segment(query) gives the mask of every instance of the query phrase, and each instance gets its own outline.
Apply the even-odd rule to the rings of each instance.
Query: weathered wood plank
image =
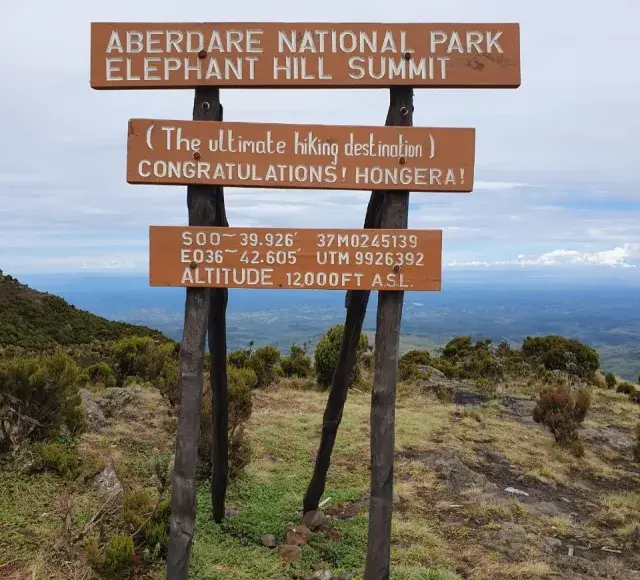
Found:
[[[375,344],[374,383],[372,392],[370,417],[371,429],[371,480],[369,514],[368,545],[365,569],[365,580],[388,580],[390,575],[390,552],[394,461],[396,385],[399,342],[404,292],[378,292],[378,303]],[[381,228],[408,228],[409,192],[386,192],[382,206]],[[413,90],[408,88],[395,88],[391,90],[391,103],[404,111],[408,124],[413,122]]]
[[[174,468],[172,483],[171,512],[167,562],[167,580],[187,580],[194,532],[196,511],[196,489],[197,443],[199,438],[204,366],[204,350],[210,306],[210,290],[202,288],[188,288],[186,292],[184,329],[180,353],[180,408],[177,429]],[[188,186],[187,191],[189,225],[207,226],[214,225],[216,210],[213,186]],[[214,88],[197,88],[194,94],[193,120],[216,120],[221,111],[219,100],[219,90]]]
[[[343,337],[339,356],[323,418],[323,425],[319,450],[316,459],[313,475],[304,497],[303,507],[304,513],[317,509],[326,485],[326,478],[338,429],[341,422],[349,386],[349,379],[356,363],[357,347],[369,300],[370,291],[347,291],[345,298],[345,305],[347,312]],[[412,108],[403,109],[403,99],[398,94],[398,89],[391,89],[389,106],[385,126],[412,126]],[[383,200],[388,192],[380,191],[373,191],[370,198],[364,223],[364,229],[381,229]],[[400,94],[405,94],[409,90],[405,89]],[[412,104],[412,95],[409,100]]]

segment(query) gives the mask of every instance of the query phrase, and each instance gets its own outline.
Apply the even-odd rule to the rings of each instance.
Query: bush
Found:
[[[572,449],[577,456],[581,456],[584,451],[578,437],[578,425],[583,422],[591,403],[591,396],[589,391],[585,390],[573,391],[567,384],[543,390],[533,411],[533,417],[535,422],[543,424],[549,429],[560,446]]]
[[[250,419],[252,412],[252,389],[257,385],[257,377],[251,369],[238,369],[229,365],[227,369],[228,385],[228,426],[229,448],[229,479],[236,478],[250,460],[250,448],[245,436],[245,424]],[[201,477],[209,477],[211,473],[211,458],[213,438],[211,384],[205,384],[201,413],[201,426],[198,444],[198,472]]]
[[[429,365],[431,361],[431,357],[428,351],[424,350],[411,350],[401,357],[398,364],[398,378],[402,381],[419,378],[420,372],[418,367],[421,366]]]
[[[267,347],[258,348],[247,360],[246,367],[252,370],[255,374],[257,378],[256,388],[265,388],[274,382],[276,378],[275,366],[280,357],[280,351],[274,347]]]
[[[228,364],[235,368],[243,368],[247,367],[248,362],[250,355],[248,351],[243,349],[239,349],[232,352],[228,355],[227,360]]]
[[[101,362],[88,367],[86,371],[90,383],[94,385],[101,384],[108,388],[116,386],[116,378],[115,374],[111,368],[107,363]]]
[[[606,388],[608,389],[612,389],[616,386],[617,382],[617,380],[615,376],[612,372],[608,372],[605,376],[605,380]]]
[[[619,383],[616,390],[618,393],[622,393],[630,396],[635,394],[635,388],[631,383],[624,381],[620,383]]]
[[[38,444],[35,449],[39,456],[43,468],[69,479],[74,479],[79,475],[82,464],[81,460],[75,445],[57,441],[55,442]]]
[[[80,375],[80,370],[70,358],[59,351],[54,355],[34,357],[20,357],[0,366],[0,428],[5,448],[11,446],[16,447],[25,440],[43,440],[58,430],[65,428],[74,436],[82,432],[87,428],[87,420],[81,405],[78,382]]]
[[[302,347],[295,345],[291,345],[290,350],[290,355],[283,358],[280,364],[285,377],[292,378],[305,378],[311,376],[313,371],[311,358],[306,353]]]
[[[126,578],[130,573],[133,562],[134,548],[133,539],[127,535],[117,534],[111,537],[105,548],[103,558],[100,567],[100,571],[108,578]]]
[[[461,358],[470,354],[473,348],[471,336],[461,336],[453,339],[446,344],[443,350],[442,355],[443,358],[454,362]]]
[[[179,348],[173,343],[160,344],[151,337],[139,337],[136,336],[120,340],[111,346],[111,357],[116,377],[117,385],[122,386],[128,377],[140,377],[143,381],[147,381],[155,384],[162,376],[167,363],[177,366],[179,354]]]
[[[336,325],[328,330],[326,334],[320,339],[316,346],[314,357],[314,366],[318,384],[324,388],[330,387],[338,361],[342,338],[344,331],[344,325]],[[356,363],[349,381],[350,386],[359,380],[361,372],[360,369],[361,358],[366,353],[369,348],[369,344],[368,337],[361,333],[357,348],[356,357]]]
[[[555,335],[539,337],[527,337],[523,343],[521,351],[527,358],[543,365],[548,370],[558,370],[591,382],[595,381],[595,373],[600,366],[598,353],[592,348],[574,339],[569,339]]]

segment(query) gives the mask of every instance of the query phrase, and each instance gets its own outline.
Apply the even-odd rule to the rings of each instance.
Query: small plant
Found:
[[[305,378],[311,376],[313,371],[311,358],[306,353],[303,347],[295,345],[291,345],[290,350],[290,355],[282,359],[280,365],[282,369],[284,376],[290,378]]]
[[[424,350],[411,350],[401,357],[398,364],[398,378],[403,381],[421,378],[421,371],[418,366],[428,366],[431,361],[431,357],[428,351]]]
[[[56,441],[49,443],[41,443],[36,446],[36,450],[39,455],[43,468],[69,479],[74,479],[80,473],[81,467],[81,461],[74,443],[66,443]]]
[[[533,417],[536,422],[545,425],[552,433],[558,445],[572,450],[577,457],[584,455],[584,450],[578,436],[578,428],[585,418],[591,403],[590,391],[584,390],[573,391],[568,385],[561,385],[551,388],[547,388],[541,393],[533,412]]]
[[[624,381],[620,383],[619,383],[616,390],[618,393],[622,393],[631,396],[635,394],[635,388],[631,383]]]
[[[612,389],[616,387],[617,381],[616,377],[615,376],[612,372],[608,372],[605,376],[605,380],[606,388],[608,389]]]
[[[133,539],[127,535],[117,534],[111,537],[104,550],[102,565],[101,570],[107,578],[125,578],[129,576],[132,568],[134,551],[134,546]]]
[[[330,387],[339,357],[343,333],[344,333],[344,325],[336,325],[328,330],[327,332],[317,343],[314,355],[315,356],[314,365],[318,384],[324,388]],[[369,350],[369,342],[366,334],[361,334],[358,342],[356,363],[349,382],[350,387],[359,380],[361,374],[360,363],[362,356]]]
[[[89,381],[93,385],[102,384],[108,388],[116,386],[116,378],[115,374],[109,365],[103,362],[99,362],[89,367],[86,371]]]

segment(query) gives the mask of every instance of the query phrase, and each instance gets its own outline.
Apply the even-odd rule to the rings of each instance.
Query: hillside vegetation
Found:
[[[116,340],[126,336],[148,336],[158,339],[167,340],[161,332],[145,327],[119,322],[112,322],[88,312],[77,309],[58,296],[42,293],[27,287],[11,276],[5,275],[0,269],[0,347],[16,347],[29,351],[40,351],[54,349],[59,346],[79,345]]]
[[[525,338],[520,349],[460,335],[439,351],[411,350],[399,359],[392,543],[393,580],[635,579],[640,569],[640,400],[638,386],[603,371],[596,351],[576,340],[552,335]],[[6,354],[0,367],[0,577],[11,579],[163,579],[167,542],[173,450],[179,401],[179,344],[148,336],[125,336],[116,339],[47,348],[41,352]],[[226,520],[219,524],[212,522],[209,485],[212,426],[209,358],[205,358],[205,384],[198,449],[199,471],[198,515],[190,578],[202,580],[362,580],[367,541],[369,481],[369,414],[375,352],[363,334],[320,510],[302,526],[302,498],[313,469],[330,380],[338,355],[342,326],[330,327],[310,356],[310,345],[291,345],[288,352],[251,343],[228,354],[230,475]]]

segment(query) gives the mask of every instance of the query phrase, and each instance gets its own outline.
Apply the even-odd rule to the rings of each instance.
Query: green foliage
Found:
[[[565,384],[559,386],[546,388],[541,394],[533,411],[533,417],[536,422],[545,425],[552,433],[557,443],[563,447],[570,448],[578,456],[582,456],[584,450],[578,436],[578,428],[585,418],[591,403],[591,395],[589,391],[583,389],[575,391]]]
[[[419,366],[425,366],[430,365],[431,357],[428,351],[424,350],[411,350],[401,357],[398,364],[398,376],[399,380],[404,381],[412,379],[420,378]]]
[[[263,388],[268,386],[274,382],[276,378],[275,366],[280,357],[280,353],[278,349],[266,346],[258,349],[254,353],[249,356],[246,366],[254,372],[257,378],[256,388]]]
[[[239,368],[238,369],[247,367],[248,362],[250,354],[247,350],[243,349],[239,349],[230,353],[227,358],[228,364],[235,368]]]
[[[250,461],[250,447],[245,435],[245,424],[250,419],[252,412],[252,391],[256,386],[258,380],[253,370],[245,368],[240,369],[227,365],[228,407],[229,469],[229,479],[235,479]],[[212,407],[211,386],[206,384],[204,390],[201,411],[201,422],[200,435],[198,443],[198,474],[203,477],[209,477],[211,470],[211,454],[213,438]]]
[[[591,382],[595,381],[595,373],[599,367],[599,357],[597,352],[591,347],[585,345],[574,339],[569,339],[555,335],[549,335],[540,337],[527,337],[523,343],[521,352],[530,360],[543,365],[548,370],[558,370]]]
[[[625,381],[620,383],[617,386],[616,392],[625,394],[630,396],[634,394],[635,394],[635,387],[630,383]]]
[[[133,335],[149,336],[163,340],[167,340],[160,332],[144,327],[118,322],[113,322],[74,307],[59,297],[35,291],[20,283],[10,276],[0,275],[0,346],[11,345],[21,347],[32,353],[46,351],[50,353],[60,346],[87,344],[97,341],[111,341]]]
[[[0,366],[0,426],[5,444],[9,442],[15,447],[25,440],[41,440],[47,438],[55,431],[65,427],[74,435],[83,432],[86,428],[86,418],[82,409],[78,385],[80,370],[72,360],[61,352],[50,356],[28,357],[20,357]]]
[[[303,348],[295,344],[290,346],[290,355],[282,359],[280,365],[282,369],[284,376],[290,378],[305,378],[311,376],[313,371],[312,361]]]
[[[130,575],[133,563],[134,547],[133,539],[127,535],[117,534],[111,537],[105,548],[100,570],[105,577],[110,578],[126,578]]]
[[[135,378],[135,382],[142,383],[148,382],[160,389],[161,393],[174,405],[179,404],[179,373],[178,364],[179,350],[174,343],[161,343],[149,337],[129,337],[116,342],[111,347],[111,358],[118,386],[127,385],[127,379]]]
[[[612,372],[608,372],[605,376],[605,380],[606,388],[608,389],[612,389],[616,386],[617,382],[617,380],[615,376]]]
[[[453,339],[446,344],[442,353],[442,357],[453,362],[457,361],[457,360],[470,354],[472,350],[472,340],[471,336],[461,336]]]
[[[104,362],[99,362],[86,369],[86,373],[88,376],[89,382],[94,385],[101,384],[108,388],[116,386],[116,378],[115,374],[109,365]]]
[[[42,466],[46,470],[51,471],[63,477],[70,479],[75,479],[79,474],[82,466],[82,462],[75,445],[71,442],[60,440],[47,443],[37,443],[34,449],[38,453]]]
[[[318,383],[321,387],[325,388],[330,387],[338,361],[342,338],[344,331],[344,325],[336,325],[329,329],[316,345],[314,365]],[[359,380],[361,374],[360,363],[362,356],[369,350],[369,343],[368,338],[365,334],[361,334],[358,344],[357,351],[357,361],[350,379],[349,384],[352,385]]]

